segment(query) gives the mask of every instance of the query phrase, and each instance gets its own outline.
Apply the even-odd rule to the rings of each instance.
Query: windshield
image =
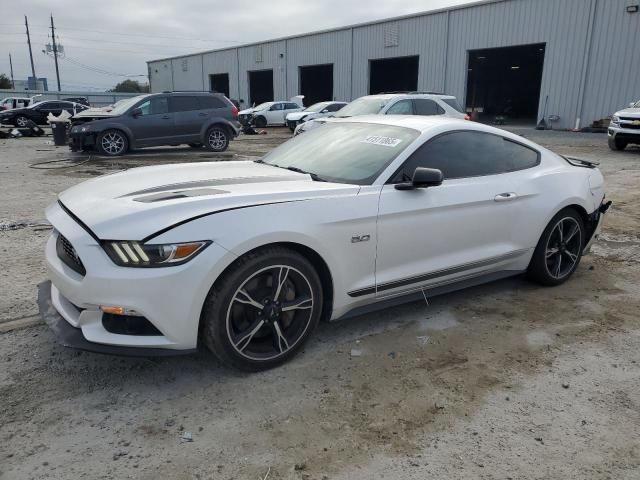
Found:
[[[273,102],[267,102],[260,104],[252,109],[256,111],[260,111],[270,107],[272,104],[273,106]]]
[[[640,101],[637,102],[637,104],[636,102],[633,108],[640,108]]]
[[[305,112],[309,112],[316,113],[320,112],[329,105],[329,102],[321,102],[312,105],[304,110]]]
[[[389,101],[389,99],[377,97],[362,97],[350,103],[341,109],[336,117],[343,118],[360,115],[377,114]]]
[[[371,184],[390,163],[409,145],[420,135],[418,131],[403,127],[365,123],[329,123],[322,127],[293,138],[274,150],[262,159],[264,163],[283,168],[287,168],[314,174],[315,179],[343,183],[364,185]]]
[[[121,115],[125,113],[128,109],[134,105],[139,101],[145,97],[144,95],[138,96],[126,99],[119,101],[115,104],[110,112],[116,115]]]

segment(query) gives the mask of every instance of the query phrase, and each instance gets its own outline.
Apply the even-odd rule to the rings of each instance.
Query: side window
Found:
[[[270,111],[279,111],[283,110],[283,104],[281,103],[277,103],[271,106]]]
[[[427,99],[414,99],[414,103],[416,111],[416,115],[430,116],[437,115],[441,115],[445,113],[445,110],[436,103],[435,101]]]
[[[393,183],[403,182],[411,179],[416,168],[420,167],[433,168],[441,170],[446,180],[460,178],[492,175],[530,168],[537,165],[539,161],[538,152],[497,135],[468,131],[460,131],[442,135],[422,145],[405,163],[392,179]]]
[[[389,108],[386,113],[388,115],[413,115],[413,106],[411,100],[400,100]]]
[[[291,109],[297,109],[301,107],[298,104],[294,103],[289,103],[287,104],[286,105],[286,109],[290,110]]]
[[[343,108],[345,106],[342,104],[330,104],[327,108],[328,112],[336,112]]]
[[[163,114],[169,112],[168,106],[168,102],[166,97],[155,97],[144,102],[137,108],[140,108],[143,116],[150,115]]]
[[[170,112],[184,112],[196,110],[200,109],[200,105],[197,97],[187,96],[171,96],[170,99]]]

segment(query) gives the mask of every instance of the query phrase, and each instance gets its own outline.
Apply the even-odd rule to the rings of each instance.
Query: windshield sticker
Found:
[[[402,141],[401,139],[389,137],[372,135],[365,138],[361,143],[365,143],[393,148],[398,146]]]

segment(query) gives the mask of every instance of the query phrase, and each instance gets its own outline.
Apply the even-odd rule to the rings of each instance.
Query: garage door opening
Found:
[[[369,93],[374,94],[388,92],[417,91],[418,79],[419,56],[412,56],[375,60],[370,60],[370,78]]]
[[[477,112],[479,121],[494,122],[497,116],[503,116],[508,124],[531,124],[537,121],[542,76],[545,52],[545,43],[521,46],[469,51],[466,104],[467,108]]]
[[[229,73],[224,73],[222,74],[213,74],[209,75],[210,83],[210,90],[213,92],[221,93],[228,97],[229,97]]]
[[[303,102],[306,107],[319,102],[333,100],[333,64],[318,65],[299,67],[300,81],[300,94],[305,96]]]
[[[249,76],[249,97],[250,105],[257,105],[266,102],[274,101],[273,70],[269,69],[270,70],[252,71],[248,72]]]

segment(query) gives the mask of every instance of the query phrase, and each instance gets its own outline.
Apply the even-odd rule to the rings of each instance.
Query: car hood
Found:
[[[91,230],[100,240],[141,240],[161,230],[188,219],[221,211],[265,204],[306,200],[329,196],[358,194],[360,186],[313,181],[309,175],[248,161],[179,164],[137,168],[96,178],[82,183],[59,194],[60,203]]]
[[[300,112],[289,113],[286,117],[287,120],[296,121],[300,120],[304,117],[306,117],[310,119],[315,117],[314,116],[318,113],[314,112],[298,111]]]
[[[246,109],[239,111],[239,115],[247,115],[255,113],[256,111],[258,111],[253,108],[248,108],[250,109]]]
[[[622,110],[615,113],[616,116],[628,116],[636,118],[640,118],[640,108],[628,108]]]
[[[25,113],[31,110],[27,109],[29,108],[20,107],[22,108],[17,108],[4,110],[0,110],[0,115],[4,114],[9,115],[11,115],[21,113]]]

